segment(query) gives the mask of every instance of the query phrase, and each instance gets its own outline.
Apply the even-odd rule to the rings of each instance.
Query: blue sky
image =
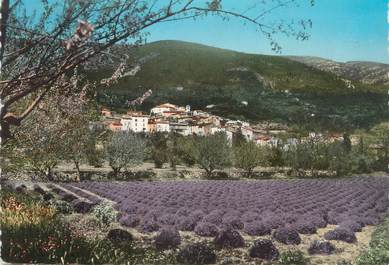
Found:
[[[306,0],[302,0],[303,4],[299,7],[294,7],[286,9],[280,9],[272,13],[269,19],[290,18],[310,18],[313,22],[310,40],[302,42],[289,38],[281,37],[277,39],[283,48],[282,55],[301,55],[318,56],[339,61],[353,61],[357,60],[374,61],[389,63],[388,42],[388,32],[389,28],[387,18],[388,0],[316,0],[315,6],[311,7]],[[235,19],[226,22],[217,17],[208,17],[195,21],[191,20],[158,24],[148,30],[150,34],[147,41],[168,40],[180,40],[193,42],[250,53],[273,54],[267,40],[250,25],[243,26],[241,21]],[[224,8],[239,10],[259,0],[224,0]],[[27,4],[31,7],[36,0],[28,0]]]
[[[389,64],[388,43],[387,0],[317,0],[314,8],[307,4],[291,8],[279,10],[272,14],[271,18],[291,17],[312,19],[313,23],[310,40],[303,42],[288,38],[282,38],[278,39],[283,48],[282,55],[301,55],[318,56],[341,61],[364,60],[385,62]],[[251,26],[243,26],[241,22],[236,20],[225,22],[218,18],[209,17],[198,21],[190,21],[161,24],[154,27],[150,32],[149,41],[168,39],[182,40],[196,42],[218,47],[252,53],[273,54],[268,41]],[[227,0],[228,8],[231,4],[238,8],[244,4],[232,4],[248,2],[248,0],[237,1],[233,0]]]

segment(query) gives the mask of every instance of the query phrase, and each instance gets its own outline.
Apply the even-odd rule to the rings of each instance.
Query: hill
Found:
[[[102,104],[120,109],[125,107],[125,100],[136,98],[148,89],[153,89],[153,96],[140,107],[146,111],[153,105],[163,102],[169,102],[203,109],[208,105],[215,105],[210,111],[223,116],[234,118],[247,119],[252,121],[273,120],[311,129],[319,129],[342,130],[368,127],[385,118],[388,113],[386,99],[383,95],[387,88],[386,83],[368,83],[359,78],[353,79],[348,75],[336,74],[295,58],[241,53],[197,44],[178,41],[160,41],[144,45],[132,51],[130,55],[140,64],[140,69],[135,76],[126,76],[115,87],[108,90],[101,90],[97,100]],[[90,74],[91,78],[104,76],[111,71],[99,69]],[[129,56],[128,51],[117,46],[114,52],[120,56]]]
[[[343,63],[330,60],[318,57],[306,57],[290,56],[286,58],[288,58],[305,64],[324,71],[332,73],[351,82],[359,82],[365,85],[373,85],[376,87],[380,87],[383,91],[389,84],[389,65],[381,63],[371,62],[367,62],[355,61]]]

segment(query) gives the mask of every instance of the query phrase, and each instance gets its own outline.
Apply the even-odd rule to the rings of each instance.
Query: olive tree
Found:
[[[205,170],[207,177],[210,177],[215,169],[223,169],[231,165],[232,159],[232,149],[230,144],[225,134],[226,133],[218,133],[208,136],[202,137],[198,137],[194,147],[195,158],[196,162],[201,168]]]
[[[268,155],[269,157],[269,149],[266,147],[256,145],[254,142],[250,141],[248,142],[244,142],[234,147],[234,166],[244,171],[244,175],[248,177],[252,174],[255,167],[262,166],[268,166],[269,164]]]
[[[108,140],[105,145],[105,155],[107,160],[115,175],[116,175],[123,169],[127,170],[129,166],[133,166],[142,163],[145,155],[145,146],[146,148],[145,140],[140,136],[136,134],[124,131],[112,133],[112,136]]]
[[[14,140],[5,145],[14,145],[13,152],[25,161],[27,168],[39,173],[50,180],[53,178],[52,171],[60,162],[67,161],[71,162],[75,164],[79,177],[80,171],[80,163],[85,160],[87,153],[86,147],[90,137],[89,122],[89,109],[84,100],[80,99],[83,95],[75,94],[71,96],[62,97],[61,95],[51,94],[44,100],[40,104],[25,121],[15,135]],[[13,156],[11,163],[17,160]]]

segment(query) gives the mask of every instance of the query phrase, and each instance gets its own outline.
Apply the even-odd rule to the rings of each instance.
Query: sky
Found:
[[[312,7],[308,4],[309,0],[300,0],[302,4],[298,7],[279,9],[271,13],[265,20],[269,21],[281,19],[311,19],[313,23],[310,39],[303,42],[290,38],[280,36],[276,39],[282,47],[282,55],[292,55],[315,56],[341,61],[373,61],[389,63],[388,40],[389,29],[388,18],[388,0],[315,0],[315,5]],[[243,25],[242,20],[234,19],[224,21],[218,17],[211,16],[196,21],[190,20],[174,22],[160,23],[148,29],[149,34],[147,42],[162,40],[179,40],[192,42],[249,53],[266,54],[275,54],[271,49],[269,42],[265,37],[256,31],[253,25]],[[254,2],[260,2],[265,0],[223,0],[223,7],[230,10],[244,10]],[[26,5],[32,7],[37,0],[28,0]]]

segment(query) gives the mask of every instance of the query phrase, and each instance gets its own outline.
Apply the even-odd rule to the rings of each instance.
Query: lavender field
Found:
[[[299,244],[298,239],[290,240],[290,231],[296,231],[300,234],[314,234],[318,228],[323,228],[329,225],[337,225],[336,229],[325,235],[328,240],[334,239],[341,240],[351,243],[355,241],[355,237],[351,232],[359,232],[365,226],[378,224],[388,213],[389,202],[388,198],[389,184],[389,178],[355,178],[357,179],[327,180],[253,181],[204,181],[196,182],[192,181],[172,182],[86,182],[70,184],[63,184],[63,187],[93,202],[97,202],[102,199],[78,189],[80,188],[115,202],[115,207],[121,214],[120,223],[125,226],[135,228],[143,233],[147,233],[157,231],[166,226],[173,226],[182,231],[193,231],[200,236],[215,236],[222,228],[232,228],[253,236],[270,235],[273,229],[277,229],[273,236],[280,242],[287,244]],[[287,239],[283,239],[283,234],[288,234]]]

